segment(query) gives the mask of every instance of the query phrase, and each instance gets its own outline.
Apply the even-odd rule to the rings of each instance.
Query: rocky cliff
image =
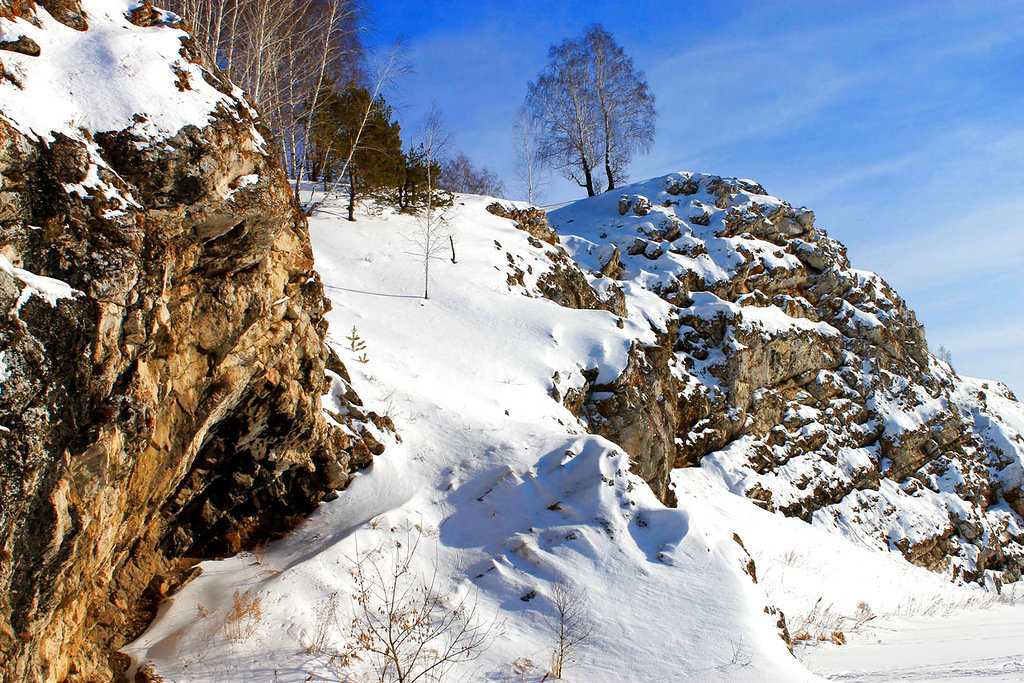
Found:
[[[383,448],[372,436],[385,421],[364,419],[341,363],[324,348],[326,300],[313,265],[306,224],[253,110],[176,25],[177,18],[134,0],[23,0],[0,7],[0,400],[0,681],[107,681],[125,669],[116,647],[138,633],[167,594],[193,575],[196,560],[237,551],[292,526]],[[320,409],[323,393],[329,392],[333,418]]]
[[[1021,498],[1021,462],[1024,457],[1024,409],[1004,385],[962,378],[928,352],[924,331],[902,299],[877,275],[852,268],[842,245],[815,226],[813,213],[772,197],[752,181],[685,173],[659,178],[553,211],[549,217],[570,257],[587,273],[595,292],[624,291],[624,313],[652,327],[658,343],[634,344],[626,370],[614,382],[596,383],[592,372],[567,383],[583,386],[564,401],[592,431],[612,439],[632,455],[635,469],[671,505],[673,468],[698,465],[715,469],[734,492],[748,496],[767,509],[833,529],[873,547],[901,552],[910,561],[963,581],[981,581],[993,586],[1019,578],[1024,560],[1024,503]]]

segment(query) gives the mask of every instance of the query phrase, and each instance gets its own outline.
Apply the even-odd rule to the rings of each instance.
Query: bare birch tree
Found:
[[[537,122],[530,114],[527,108],[524,106],[519,109],[514,130],[514,140],[516,148],[516,176],[521,190],[525,192],[528,202],[533,204],[540,200],[540,162],[538,157]]]
[[[634,151],[649,151],[653,141],[655,118],[654,97],[643,73],[636,70],[631,59],[600,24],[592,24],[583,36],[586,52],[590,55],[593,87],[600,115],[601,136],[603,143],[603,159],[608,191],[624,180],[625,167]]]
[[[599,119],[588,79],[588,59],[580,41],[567,39],[549,48],[548,64],[536,81],[529,83],[526,105],[536,120],[542,132],[538,147],[539,157],[566,177],[587,190],[588,196],[595,196],[601,188],[595,182],[593,170],[599,159]]]
[[[586,607],[584,594],[578,589],[565,582],[559,582],[554,585],[551,598],[555,608],[555,615],[547,620],[547,624],[555,642],[552,654],[552,665],[551,672],[554,677],[560,679],[565,668],[575,661],[576,656],[581,646],[590,636],[593,630],[593,625]]]
[[[450,135],[445,130],[439,109],[434,104],[429,111],[423,129],[422,149],[425,154],[426,182],[426,199],[423,212],[419,218],[416,231],[412,234],[411,239],[417,254],[423,259],[424,279],[424,299],[429,299],[430,269],[430,262],[439,257],[449,244],[451,233],[447,220],[445,207],[440,205],[436,194],[438,178],[434,169],[437,159],[443,157],[450,143]]]
[[[222,37],[229,28],[236,5],[235,0],[171,0],[165,3],[167,8],[184,18],[192,30],[199,46],[209,55],[214,58],[218,56],[222,43]]]
[[[362,0],[167,0],[168,8],[182,16],[191,27],[199,43],[231,80],[242,87],[278,140],[283,165],[296,182],[296,191],[301,180],[307,152],[307,142],[312,119],[317,110],[319,94],[327,81],[349,84],[360,79],[363,52],[361,42]]]
[[[536,81],[529,83],[526,108],[539,128],[538,159],[587,190],[589,196],[614,187],[623,180],[626,167],[634,152],[648,150],[652,142],[655,118],[654,97],[643,73],[635,69],[632,61],[599,24],[593,24],[581,39],[566,39],[550,48],[547,65]],[[604,165],[604,179],[594,176],[599,163]]]
[[[302,132],[301,153],[297,154],[295,149],[301,145],[295,130],[299,126],[292,126],[291,145],[290,173],[295,183],[295,198],[299,200],[299,192],[308,154],[310,133],[314,119],[320,104],[319,99],[327,78],[334,53],[345,43],[349,24],[353,23],[354,11],[347,0],[326,0],[323,11],[318,23],[318,31],[321,37],[315,49],[315,74],[308,82],[306,96],[309,100],[303,116],[293,115],[297,122],[301,120],[303,125]],[[293,90],[289,99],[294,107],[300,103],[300,99]],[[290,88],[296,87],[291,83]]]

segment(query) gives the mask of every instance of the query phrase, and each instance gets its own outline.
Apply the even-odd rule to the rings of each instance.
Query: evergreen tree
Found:
[[[403,166],[400,181],[397,185],[397,201],[401,211],[409,211],[414,210],[426,204],[428,189],[428,151],[422,143],[415,147],[411,147],[401,155]],[[442,171],[440,164],[436,159],[431,157],[429,162],[430,166],[430,172],[429,177],[433,179],[432,184],[436,190],[437,180],[441,175]],[[449,201],[447,197],[441,197],[435,190],[434,203],[442,205]]]
[[[354,208],[356,199],[378,189],[397,186],[402,182],[405,166],[401,149],[400,126],[392,117],[392,109],[380,95],[371,104],[371,95],[364,87],[348,86],[342,92],[330,86],[327,92],[321,93],[310,136],[311,173],[327,182],[334,178],[351,154],[346,181],[349,193],[348,220],[355,221]]]

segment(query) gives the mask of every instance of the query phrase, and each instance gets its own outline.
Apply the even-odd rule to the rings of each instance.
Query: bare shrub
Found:
[[[512,662],[511,668],[513,673],[520,676],[524,676],[536,667],[534,663],[531,659],[524,657],[520,657]]]
[[[268,539],[265,538],[260,540],[251,548],[250,552],[256,564],[263,565],[265,559],[265,555],[268,544]]]
[[[452,599],[440,593],[436,568],[428,577],[414,570],[413,563],[419,539],[404,546],[397,542],[398,552],[387,553],[381,548],[361,554],[356,558],[351,573],[355,586],[352,596],[354,613],[344,631],[348,646],[345,651],[332,655],[329,662],[334,670],[346,669],[357,660],[370,663],[380,683],[405,683],[449,681],[456,665],[477,660],[490,644],[500,625],[493,620],[479,620],[476,603],[467,597]],[[348,680],[343,671],[338,671],[340,680]]]

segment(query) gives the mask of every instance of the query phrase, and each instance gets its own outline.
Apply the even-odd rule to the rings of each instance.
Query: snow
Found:
[[[432,299],[422,300],[422,261],[409,244],[417,219],[388,210],[360,210],[356,224],[346,222],[341,202],[328,202],[310,221],[316,265],[332,303],[329,341],[341,355],[367,408],[393,417],[401,436],[337,499],[324,505],[294,533],[260,551],[202,565],[203,573],[170,600],[148,632],[124,649],[140,664],[148,661],[167,681],[299,681],[329,674],[329,656],[309,651],[324,606],[335,600],[340,614],[328,638],[338,648],[354,613],[352,564],[372,549],[397,557],[415,544],[414,566],[452,600],[469,598],[479,624],[500,623],[500,631],[478,661],[458,670],[473,681],[541,680],[550,659],[553,586],[562,581],[581,589],[595,629],[564,678],[597,681],[700,680],[807,681],[819,679],[787,651],[765,607],[776,606],[813,639],[840,629],[852,639],[872,626],[915,615],[989,605],[996,598],[978,586],[954,586],[945,578],[910,565],[898,554],[823,523],[810,524],[764,511],[743,495],[727,450],[706,458],[702,466],[672,473],[679,507],[667,509],[629,468],[629,459],[613,443],[588,433],[550,394],[558,372],[558,387],[579,386],[581,370],[598,368],[602,382],[623,371],[631,343],[651,343],[669,313],[666,302],[641,285],[658,279],[654,271],[626,263],[635,280],[623,282],[630,318],[621,322],[606,311],[566,310],[540,297],[535,282],[551,265],[548,245],[535,247],[509,221],[487,214],[483,197],[459,196],[449,216],[459,263],[442,258],[432,264]],[[599,268],[599,233],[615,230],[578,218],[601,199],[574,208],[576,234],[565,248],[587,268]],[[260,596],[263,615],[250,638],[231,638],[224,625],[237,589]],[[815,324],[763,306],[753,315],[740,311],[750,324],[781,330]],[[834,672],[829,646],[797,649],[814,672]],[[848,646],[862,669],[885,661],[886,651],[864,645]],[[853,470],[869,455],[852,450],[837,460],[837,469]],[[363,363],[344,337],[354,326],[367,346]],[[973,639],[943,643],[949,656],[970,651]],[[524,270],[524,286],[508,281],[513,268]],[[758,583],[744,572],[754,559]],[[1020,623],[1024,609],[1004,607]],[[812,421],[801,428],[808,435],[822,426]]]
[[[334,304],[330,319],[334,342],[368,408],[388,410],[400,425],[401,437],[337,500],[326,505],[296,533],[264,551],[259,563],[247,555],[204,565],[205,573],[179,593],[152,629],[127,650],[139,661],[152,660],[161,674],[176,680],[198,680],[235,671],[256,656],[263,662],[251,680],[273,680],[273,669],[320,671],[325,664],[303,654],[299,641],[310,629],[314,606],[335,592],[351,593],[348,557],[423,528],[419,566],[437,562],[446,593],[474,593],[480,617],[504,620],[506,633],[487,650],[475,675],[498,681],[521,656],[546,667],[551,644],[544,618],[550,615],[552,583],[565,579],[585,589],[596,628],[571,676],[599,680],[642,680],[680,676],[779,681],[810,680],[775,632],[756,587],[741,570],[741,549],[697,501],[684,501],[676,511],[663,508],[643,481],[628,472],[628,458],[607,440],[586,434],[567,411],[549,396],[553,373],[568,376],[594,366],[613,377],[624,369],[630,342],[651,332],[631,323],[620,330],[609,312],[566,310],[507,283],[508,256],[540,273],[551,264],[509,221],[486,214],[483,199],[464,197],[452,218],[459,263],[438,260],[431,301],[421,300],[421,266],[405,238],[415,227],[415,219],[397,215],[362,216],[354,226],[339,220],[340,208],[329,206],[310,221],[318,268]],[[253,587],[264,597],[265,625],[246,643],[229,642],[217,629],[237,585]],[[368,363],[359,363],[340,336],[354,325],[367,345]],[[745,667],[731,661],[739,644],[753,656]],[[635,607],[611,620],[603,616],[624,603]],[[181,654],[207,648],[201,661]],[[520,599],[532,591],[538,596],[527,603]]]
[[[39,45],[38,57],[5,50],[3,57],[5,78],[0,78],[0,117],[25,136],[50,143],[63,136],[84,144],[90,161],[83,181],[63,184],[66,192],[85,198],[103,194],[111,207],[103,211],[104,218],[115,219],[140,206],[134,196],[123,194],[113,181],[117,175],[103,158],[93,134],[111,131],[128,131],[140,146],[159,143],[178,134],[186,126],[204,127],[216,113],[238,118],[255,116],[236,87],[230,95],[218,91],[205,79],[203,69],[182,56],[185,32],[170,25],[177,17],[164,12],[164,23],[149,27],[136,26],[128,20],[129,12],[140,4],[137,0],[82,0],[81,5],[88,22],[88,29],[81,32],[57,21],[43,7],[36,7],[35,20],[0,18],[0,41],[15,41],[24,36]],[[255,149],[263,151],[264,140],[252,124],[248,129]],[[258,179],[245,176],[238,189]]]
[[[234,183],[235,187],[228,192],[224,197],[225,200],[230,200],[234,195],[248,187],[258,183],[260,178],[258,174],[241,175]]]
[[[22,19],[0,19],[0,40],[13,41],[24,35],[37,43],[41,53],[36,57],[5,51],[4,66],[21,86],[0,78],[0,99],[3,117],[22,133],[51,142],[57,133],[80,140],[82,130],[96,132],[134,129],[150,138],[170,138],[186,125],[204,126],[217,105],[230,106],[234,102],[205,82],[201,69],[180,55],[186,32],[166,26],[138,27],[127,20],[127,13],[139,4],[136,0],[82,0],[81,5],[88,19],[89,30],[78,31],[59,22],[40,6],[36,14],[40,27]],[[191,88],[181,91],[175,84],[184,73]]]
[[[39,296],[51,306],[57,306],[60,300],[73,298],[81,293],[66,283],[60,280],[35,274],[23,269],[14,267],[6,257],[0,254],[0,271],[4,272],[21,281],[24,285],[22,292],[10,314],[15,316],[32,296]]]
[[[1024,654],[1020,645],[1024,638],[1024,610],[995,604],[987,608],[948,613],[939,610],[935,614],[868,624],[841,648],[830,644],[810,649],[803,661],[813,670],[831,679],[855,682],[890,681],[932,681],[967,682],[982,679],[990,681],[1019,681],[1024,679]]]
[[[763,306],[742,306],[722,299],[710,292],[693,292],[694,305],[682,310],[684,315],[689,314],[705,319],[712,319],[720,315],[741,317],[741,326],[747,329],[756,329],[760,332],[775,336],[794,331],[814,332],[823,336],[837,336],[841,333],[832,326],[823,322],[816,322],[803,318],[794,318],[775,305]]]
[[[327,202],[310,222],[317,267],[332,303],[330,337],[368,408],[393,417],[402,440],[377,433],[388,450],[338,498],[322,507],[293,534],[254,553],[202,564],[203,574],[165,604],[151,628],[125,649],[137,664],[150,663],[167,681],[300,681],[330,674],[339,662],[309,646],[326,623],[329,648],[340,649],[355,614],[353,566],[371,550],[385,560],[406,557],[450,605],[466,599],[476,623],[496,625],[489,647],[457,673],[474,680],[541,680],[552,649],[551,617],[556,586],[569,583],[580,591],[594,629],[565,678],[596,681],[699,680],[811,681],[821,674],[862,680],[990,677],[1019,678],[1024,668],[1024,607],[994,604],[998,576],[986,575],[987,587],[953,585],[944,577],[910,565],[893,548],[899,542],[924,543],[952,522],[975,514],[957,493],[968,474],[953,466],[924,475],[928,489],[883,481],[815,512],[812,525],[763,510],[743,494],[763,485],[778,505],[799,504],[813,480],[849,485],[878,458],[877,447],[830,448],[830,426],[897,434],[927,428],[952,410],[950,401],[881,369],[888,390],[870,398],[882,425],[856,422],[840,398],[825,409],[787,408],[788,439],[827,442],[760,475],[745,464],[753,441],[744,436],[672,477],[679,507],[664,508],[615,444],[592,434],[552,395],[583,386],[583,371],[597,370],[597,383],[611,382],[623,371],[633,344],[652,344],[680,318],[730,320],[726,338],[697,359],[680,350],[674,370],[691,391],[722,395],[712,371],[757,338],[799,335],[835,340],[847,333],[883,344],[898,298],[877,275],[848,268],[837,243],[793,241],[789,250],[747,233],[723,237],[730,216],[766,216],[786,205],[749,184],[723,201],[711,192],[712,176],[674,174],[623,187],[636,206],[651,204],[647,215],[619,215],[617,192],[552,209],[550,216],[566,251],[604,295],[621,286],[628,316],[562,308],[542,297],[537,283],[552,266],[556,248],[533,244],[511,222],[486,213],[487,198],[459,196],[449,215],[459,260],[435,262],[431,301],[420,299],[422,262],[412,245],[417,218],[363,206],[354,225],[344,220],[340,202]],[[38,8],[37,22],[0,18],[0,41],[29,38],[40,46],[40,58],[5,51],[0,116],[23,134],[50,143],[60,134],[84,143],[91,160],[86,179],[63,188],[83,198],[99,193],[117,205],[105,217],[120,215],[138,203],[113,185],[92,133],[128,130],[145,145],[171,138],[187,125],[204,126],[216,112],[246,107],[239,91],[222,94],[181,54],[184,32],[169,26],[137,27],[125,18],[138,0],[81,0],[89,30],[76,32]],[[1024,484],[1024,413],[1001,384],[962,378],[934,360],[930,372],[952,390],[957,408],[996,455],[985,463],[1008,489]],[[818,247],[839,253],[828,268],[856,282],[857,300],[843,302],[831,324],[802,316],[798,298],[720,298],[736,276],[788,278],[821,256]],[[0,269],[23,284],[11,316],[35,295],[54,306],[79,294],[65,282],[27,272],[0,255]],[[228,617],[239,590],[260,598],[261,614],[245,638],[232,633]],[[989,529],[1016,530],[1022,521],[1004,500],[986,512]],[[801,644],[794,659],[778,636],[773,608],[781,609]],[[842,383],[842,371],[871,373],[857,357],[844,356],[842,366],[815,381]],[[618,249],[622,272],[615,282],[598,274]],[[693,195],[671,195],[665,188],[682,181],[701,181]],[[849,635],[847,646],[809,645],[840,631]],[[979,547],[963,542],[956,563],[972,564]],[[357,353],[342,337],[354,326],[367,347]],[[224,199],[260,181],[252,175],[240,178]],[[0,353],[0,391],[13,372]],[[335,395],[326,395],[324,409],[343,410]],[[355,660],[349,668],[366,675],[367,661]],[[338,613],[325,623],[324,607],[335,603]],[[992,625],[998,621],[1015,638],[1004,638]],[[685,292],[688,280],[709,291]]]

